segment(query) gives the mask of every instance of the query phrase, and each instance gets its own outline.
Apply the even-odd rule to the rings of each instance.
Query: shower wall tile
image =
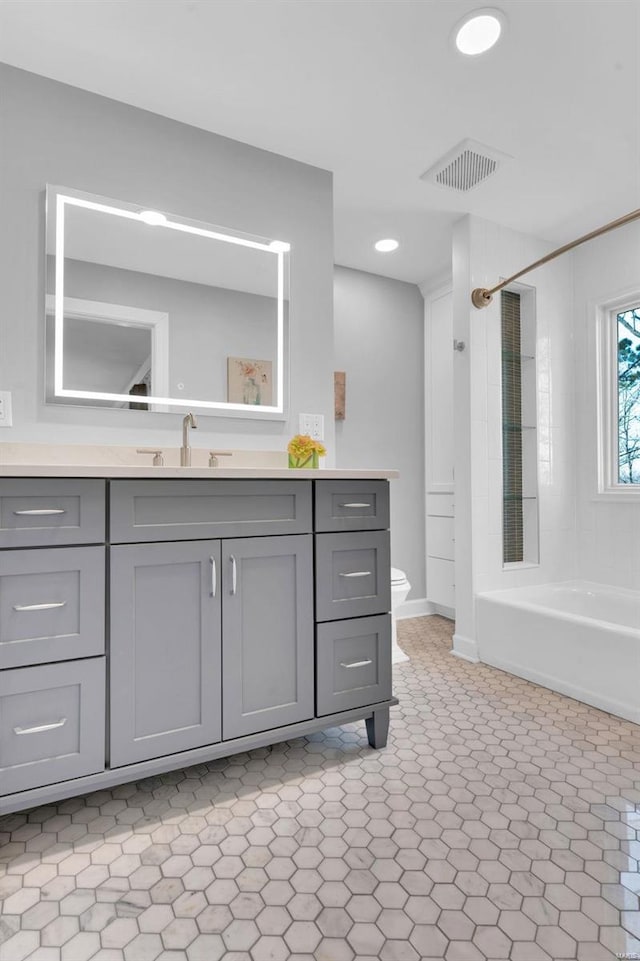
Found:
[[[573,293],[571,258],[564,258],[535,271],[525,278],[528,286],[535,288],[536,320],[536,360],[522,377],[536,376],[536,411],[524,412],[523,420],[536,418],[539,429],[523,439],[523,447],[536,446],[526,458],[525,485],[533,489],[539,483],[540,564],[504,569],[502,561],[502,459],[500,299],[481,312],[469,307],[468,291],[478,285],[490,286],[499,276],[505,277],[548,252],[551,245],[475,217],[468,217],[454,230],[454,330],[469,332],[467,357],[453,368],[459,425],[464,417],[469,435],[469,463],[456,465],[456,512],[468,497],[471,525],[456,532],[456,601],[464,612],[461,634],[472,638],[475,628],[468,601],[463,594],[574,578],[575,574],[575,528],[576,450],[573,393],[575,384],[572,315]],[[534,344],[523,344],[523,352],[533,352]]]
[[[597,413],[597,365],[595,343],[597,305],[609,302],[619,296],[632,296],[637,293],[640,303],[640,226],[636,223],[606,235],[574,251],[574,351],[576,396],[576,459],[578,576],[589,580],[632,589],[640,590],[640,489],[633,503],[613,502],[597,495],[597,446],[596,435]]]

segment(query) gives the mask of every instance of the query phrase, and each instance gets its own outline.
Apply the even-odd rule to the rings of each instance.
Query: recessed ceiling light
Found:
[[[375,243],[375,249],[379,252],[391,252],[395,250],[399,247],[399,243],[397,240],[390,238],[385,238],[387,239],[382,239]]]
[[[167,218],[163,213],[151,210],[145,210],[140,212],[139,217],[145,223],[152,226],[163,225],[167,223]]]
[[[486,52],[496,44],[502,34],[505,23],[505,18],[501,11],[494,9],[481,9],[468,14],[457,26],[454,32],[456,49],[461,53],[467,56],[476,56]]]

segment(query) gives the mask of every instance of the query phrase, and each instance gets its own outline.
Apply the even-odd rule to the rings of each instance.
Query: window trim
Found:
[[[617,315],[640,305],[640,290],[634,290],[597,306],[596,352],[597,360],[597,437],[598,441],[597,462],[597,498],[622,502],[631,502],[640,499],[640,484],[625,484],[619,482],[619,424]]]

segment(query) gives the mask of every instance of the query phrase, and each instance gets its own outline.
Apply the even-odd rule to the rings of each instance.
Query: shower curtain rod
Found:
[[[493,300],[493,295],[515,280],[532,270],[547,263],[564,253],[594,238],[632,222],[640,218],[640,209],[636,209],[622,217],[586,234],[574,241],[566,244],[536,261],[490,289],[484,288],[476,288],[472,291],[471,298],[473,305],[479,309],[489,306]]]

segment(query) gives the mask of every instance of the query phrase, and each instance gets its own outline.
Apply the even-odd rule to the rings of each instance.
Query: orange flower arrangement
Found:
[[[326,450],[323,444],[318,441],[314,440],[308,435],[302,435],[298,434],[293,437],[288,445],[289,467],[294,468],[317,468],[319,465],[319,457],[324,457],[326,454]]]

